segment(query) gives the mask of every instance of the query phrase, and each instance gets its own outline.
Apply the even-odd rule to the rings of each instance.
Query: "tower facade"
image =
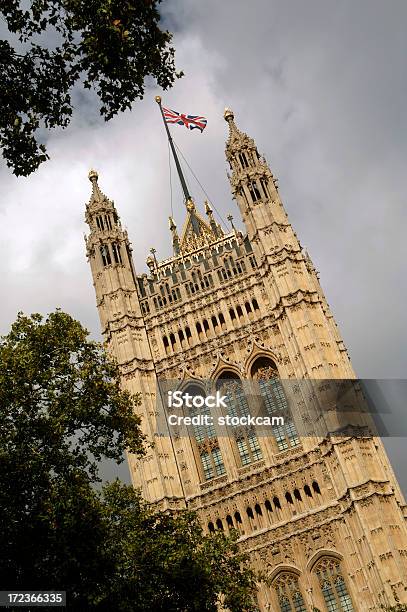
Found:
[[[141,488],[144,497],[162,509],[190,508],[196,511],[206,531],[237,529],[242,547],[250,553],[253,565],[269,573],[269,583],[259,585],[258,600],[260,610],[341,612],[379,610],[381,606],[407,601],[407,538],[405,502],[379,438],[372,436],[324,436],[309,422],[306,436],[300,436],[298,424],[306,412],[307,398],[298,401],[293,421],[279,427],[270,436],[259,435],[255,428],[238,428],[232,436],[218,436],[214,427],[193,427],[189,436],[157,433],[157,423],[164,410],[157,380],[174,380],[194,395],[211,379],[226,396],[232,410],[246,411],[239,381],[257,380],[265,409],[270,413],[285,400],[283,381],[327,381],[356,378],[310,257],[305,253],[289,221],[278,192],[277,181],[253,140],[237,128],[232,110],[225,109],[229,132],[226,149],[232,191],[246,231],[225,232],[216,221],[209,203],[205,203],[205,215],[200,213],[192,199],[186,201],[186,220],[180,234],[172,217],[169,224],[174,255],[160,263],[154,255],[147,258],[148,273],[135,274],[128,235],[121,227],[115,206],[99,189],[96,172],[91,171],[92,195],[85,211],[90,231],[86,241],[104,340],[121,367],[123,387],[141,396],[140,414],[145,435],[155,443],[142,459],[127,456],[133,485]]]

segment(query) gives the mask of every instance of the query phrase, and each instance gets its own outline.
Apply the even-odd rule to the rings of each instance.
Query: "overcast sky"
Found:
[[[358,376],[368,378],[405,378],[407,335],[405,322],[406,284],[406,107],[407,6],[405,0],[366,0],[272,1],[164,0],[162,7],[167,27],[175,32],[177,66],[186,74],[169,93],[150,88],[142,102],[107,124],[100,120],[91,96],[77,92],[75,117],[69,129],[52,133],[47,144],[51,159],[29,178],[15,178],[2,162],[0,216],[2,231],[0,258],[2,289],[0,333],[7,332],[18,311],[47,313],[58,306],[75,316],[99,339],[99,326],[92,281],[84,250],[84,208],[91,192],[87,174],[91,167],[98,171],[100,188],[114,200],[132,241],[137,272],[143,273],[149,249],[154,245],[160,258],[170,255],[168,216],[171,212],[167,142],[154,96],[161,93],[164,105],[182,112],[207,116],[208,126],[203,134],[174,126],[173,136],[224,219],[230,212],[238,219],[238,211],[230,196],[224,153],[227,126],[222,117],[225,105],[233,108],[238,126],[253,137],[279,180],[281,197],[302,244],[308,250],[321,276],[321,282],[338,323]],[[173,210],[180,229],[183,221],[182,198],[173,173]],[[398,468],[405,462],[404,441],[398,440],[391,453]],[[187,178],[199,207],[205,196],[190,174]]]

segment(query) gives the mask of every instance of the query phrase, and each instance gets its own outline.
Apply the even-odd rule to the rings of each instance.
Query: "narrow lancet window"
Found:
[[[101,245],[100,248],[100,252],[103,264],[103,266],[107,266],[111,264],[111,258],[109,249],[108,245]]]
[[[112,249],[114,260],[116,264],[122,264],[122,260],[120,246],[118,243],[113,243],[112,245]]]

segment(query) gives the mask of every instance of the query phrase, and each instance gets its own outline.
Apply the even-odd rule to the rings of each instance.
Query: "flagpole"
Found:
[[[186,202],[192,199],[189,193],[188,189],[181,167],[169,129],[166,121],[164,116],[161,104],[161,97],[156,95],[155,100],[159,106],[164,125],[166,130],[168,139],[173,155],[178,174],[181,184]]]

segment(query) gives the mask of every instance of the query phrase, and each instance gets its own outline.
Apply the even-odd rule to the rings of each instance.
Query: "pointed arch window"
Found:
[[[266,198],[268,198],[270,194],[269,193],[267,182],[264,178],[261,178],[260,181],[263,192]]]
[[[289,572],[282,572],[274,582],[273,585],[276,592],[281,612],[307,612],[301,590],[300,591],[298,576]]]
[[[193,425],[192,428],[195,440],[195,451],[199,456],[203,478],[206,481],[213,479],[226,473],[222,455],[219,447],[215,429],[213,425]],[[195,407],[190,407],[188,416],[205,415],[210,415],[210,410],[204,403],[201,408]],[[185,391],[191,395],[203,397],[205,395],[203,390],[197,385],[191,385]]]
[[[99,216],[96,216],[96,220],[97,228],[102,231],[104,230],[104,227],[103,218]]]
[[[244,391],[242,382],[234,372],[223,372],[217,383],[217,388],[220,389],[221,393],[227,397],[226,402],[228,407],[226,413],[232,417],[248,416],[250,413],[248,402]],[[255,431],[249,427],[239,427],[236,431],[236,446],[240,460],[241,465],[245,466],[260,460],[263,458],[261,448]]]
[[[241,164],[242,168],[247,168],[249,165],[246,152],[242,152],[238,154],[239,160]]]
[[[331,557],[326,557],[319,562],[314,571],[319,581],[320,586],[328,612],[354,612],[354,609],[351,598],[347,589],[346,583],[342,573],[339,560]]]
[[[107,266],[111,264],[111,260],[110,251],[108,245],[101,244],[100,248],[100,252],[102,260],[104,266]]]
[[[251,371],[252,378],[258,381],[260,393],[263,399],[265,408],[267,413],[270,417],[283,415],[285,419],[284,425],[274,426],[273,431],[279,451],[283,451],[296,446],[300,443],[297,431],[289,413],[287,401],[278,375],[278,370],[276,365],[269,357],[260,357],[253,365]]]
[[[122,260],[120,246],[118,243],[113,243],[112,246],[113,257],[116,264],[122,264]]]
[[[106,224],[107,229],[111,230],[112,228],[112,224],[111,219],[109,214],[107,214],[104,216],[105,222],[105,226]]]
[[[248,183],[248,188],[253,202],[256,202],[261,199],[261,194],[256,182],[252,181]]]

